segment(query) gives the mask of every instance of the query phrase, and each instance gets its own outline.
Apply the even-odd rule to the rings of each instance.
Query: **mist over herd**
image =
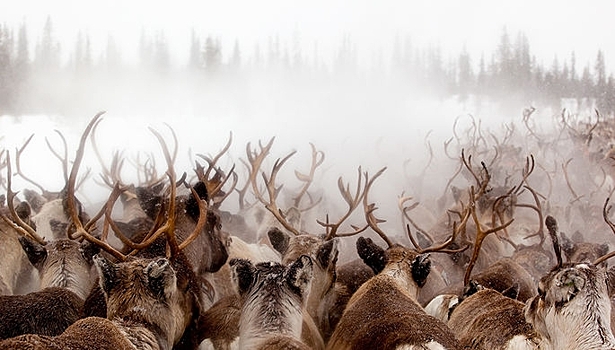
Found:
[[[274,7],[297,21],[291,34],[282,31],[258,38],[267,19],[277,23],[265,4],[251,15],[254,34],[232,38],[202,29],[223,23],[210,17],[221,5],[211,5],[208,24],[197,22],[182,34],[174,26],[146,27],[102,40],[89,32],[87,10],[81,9],[83,30],[62,36],[69,21],[55,11],[39,23],[28,18],[0,24],[0,349],[149,349],[153,350],[306,349],[615,349],[615,269],[615,221],[612,208],[615,189],[615,78],[609,67],[610,46],[545,54],[537,33],[503,25],[490,34],[489,49],[477,51],[471,39],[458,50],[427,41],[420,31],[383,35],[399,18],[380,9],[348,11],[334,2],[327,6],[340,12],[315,11],[323,18],[362,23],[360,31],[338,33],[321,27],[328,37],[309,37],[315,30],[304,26],[312,9],[292,12],[282,3]],[[439,22],[463,23],[457,30],[466,34],[473,20],[464,6],[454,8],[470,17],[462,22],[440,11]],[[116,6],[109,22],[119,27],[133,5]],[[191,15],[176,16],[181,0],[160,18],[190,21]],[[433,22],[416,17],[431,7],[418,5],[409,12],[416,22]],[[232,23],[243,15],[222,16]]]

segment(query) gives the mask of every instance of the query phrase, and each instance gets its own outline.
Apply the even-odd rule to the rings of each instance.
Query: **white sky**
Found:
[[[152,34],[163,29],[174,51],[179,53],[178,57],[186,56],[191,27],[203,38],[210,35],[220,38],[225,52],[229,52],[237,39],[245,56],[252,54],[255,43],[260,43],[262,50],[266,50],[268,37],[278,34],[282,42],[292,43],[293,33],[299,33],[303,51],[310,55],[317,40],[321,57],[331,55],[341,42],[344,34],[350,34],[362,57],[369,59],[373,51],[383,49],[389,52],[396,35],[409,35],[416,44],[436,43],[447,52],[458,53],[465,44],[477,61],[481,51],[491,51],[496,45],[504,25],[512,35],[521,30],[528,35],[532,52],[549,65],[555,53],[562,59],[568,59],[571,51],[575,49],[579,63],[593,62],[598,48],[604,49],[609,67],[615,67],[615,41],[609,40],[615,28],[612,16],[615,3],[609,0],[559,1],[516,0],[512,1],[467,0],[463,1],[447,0],[418,1],[390,0],[371,1],[361,0],[321,0],[299,1],[278,0],[156,1],[108,0],[104,1],[74,0],[0,0],[0,23],[6,23],[15,28],[25,20],[32,36],[37,36],[47,16],[52,16],[56,37],[61,41],[65,52],[72,48],[79,30],[89,34],[95,46],[103,47],[110,33],[127,51],[126,56],[133,55],[142,27]]]

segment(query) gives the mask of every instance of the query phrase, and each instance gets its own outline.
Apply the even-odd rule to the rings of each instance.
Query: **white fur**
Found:
[[[434,341],[425,344],[419,345],[401,345],[396,347],[396,350],[446,350],[446,348],[440,344]]]
[[[53,219],[57,220],[61,222],[68,222],[62,203],[62,199],[55,199],[44,204],[40,211],[36,215],[32,216],[32,220],[36,225],[37,230],[37,234],[42,237],[45,241],[49,241],[57,239],[65,238],[67,237],[55,237],[51,229],[49,221]]]
[[[529,339],[524,335],[516,335],[509,341],[506,347],[506,350],[534,350],[539,349],[539,344],[537,344],[535,340]]]
[[[454,306],[459,303],[459,299],[457,295],[453,294],[443,294],[435,297],[426,305],[425,310],[429,315],[433,316],[438,319],[447,324],[449,317],[449,310]]]

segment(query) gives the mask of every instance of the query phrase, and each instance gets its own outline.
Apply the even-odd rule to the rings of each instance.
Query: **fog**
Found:
[[[57,150],[63,149],[58,131],[67,138],[69,159],[73,159],[79,138],[89,120],[99,111],[106,111],[97,130],[98,145],[106,163],[117,150],[127,159],[122,175],[124,182],[138,182],[134,163],[154,159],[159,175],[166,170],[160,147],[149,128],[160,131],[171,146],[173,142],[172,130],[178,137],[176,172],[192,174],[197,154],[216,155],[233,135],[231,148],[218,164],[223,171],[229,171],[234,163],[241,185],[247,173],[240,160],[246,158],[246,144],[254,147],[275,137],[274,147],[262,170],[268,171],[276,159],[298,151],[283,169],[278,180],[284,186],[280,207],[289,205],[283,202],[301,185],[293,173],[309,171],[312,144],[327,157],[317,172],[311,191],[324,200],[308,223],[312,231],[323,230],[315,222],[329,213],[334,221],[346,208],[336,186],[339,176],[352,188],[357,179],[357,168],[372,175],[385,166],[387,170],[370,192],[370,200],[379,206],[378,214],[395,233],[403,230],[396,202],[402,193],[414,197],[432,217],[444,216],[447,209],[434,204],[442,195],[450,200],[447,184],[459,166],[461,149],[473,144],[474,165],[490,161],[498,142],[505,141],[507,130],[516,130],[507,142],[521,149],[501,170],[498,186],[517,182],[526,157],[532,155],[554,178],[536,174],[534,184],[539,191],[555,193],[551,209],[562,203],[570,204],[573,198],[559,169],[571,158],[576,171],[586,160],[560,121],[562,101],[547,102],[527,92],[521,97],[509,91],[496,98],[444,93],[441,80],[407,82],[391,66],[395,39],[409,37],[417,51],[441,46],[443,66],[450,67],[463,47],[471,52],[476,67],[481,54],[492,57],[503,27],[527,32],[537,64],[551,61],[555,55],[567,58],[571,50],[576,50],[579,68],[592,63],[597,49],[604,49],[608,62],[612,48],[603,42],[604,22],[580,20],[595,13],[598,3],[578,11],[579,23],[584,23],[585,35],[573,34],[577,22],[553,23],[546,4],[516,21],[505,15],[519,15],[517,3],[494,9],[490,2],[478,1],[472,6],[442,13],[431,7],[400,10],[387,2],[377,9],[363,4],[354,11],[336,2],[322,12],[326,5],[296,9],[278,3],[253,10],[253,16],[231,16],[233,9],[216,7],[201,20],[180,4],[166,15],[157,5],[148,9],[155,13],[138,21],[128,15],[138,11],[130,5],[120,16],[121,5],[97,8],[99,13],[83,8],[73,9],[84,14],[76,20],[67,17],[67,8],[43,8],[34,15],[17,6],[4,14],[15,27],[24,21],[41,29],[46,15],[53,14],[57,38],[63,48],[71,48],[81,30],[93,37],[95,68],[84,75],[74,73],[69,49],[64,51],[63,68],[49,74],[34,74],[21,103],[40,109],[40,113],[10,114],[0,112],[0,145],[13,156],[32,133],[34,137],[22,157],[23,172],[49,190],[58,191],[64,186],[61,165],[48,148],[46,140]],[[191,28],[203,38],[210,36],[223,41],[223,63],[219,72],[184,70]],[[161,72],[142,66],[135,52],[139,35],[165,32],[172,63]],[[101,168],[89,141],[81,174],[92,171],[77,195],[94,210],[111,192],[98,181]],[[595,117],[591,102],[572,110],[571,125],[581,131]],[[104,44],[109,36],[116,39],[124,60],[122,65],[105,67]],[[596,189],[585,187],[582,202],[600,206],[611,189],[609,180]],[[280,61],[274,65],[265,59],[268,43],[281,37]],[[234,41],[238,42],[242,52],[240,68],[229,69]],[[350,51],[357,53],[348,60],[339,60],[346,38],[351,37]],[[224,202],[223,209],[238,210],[236,193]],[[529,129],[523,121],[524,108],[535,107]],[[592,151],[609,149],[610,139],[592,143]],[[472,184],[467,173],[453,183],[465,189]],[[603,164],[591,169],[595,179],[610,168]],[[14,190],[32,187],[15,175]],[[573,185],[579,193],[584,184],[571,173]],[[259,64],[254,49],[260,46],[263,62]],[[453,143],[447,156],[443,146],[453,138]],[[105,14],[117,15],[104,26]],[[360,212],[349,221],[363,222]],[[554,148],[547,150],[541,144],[554,142]],[[471,138],[482,133],[481,144]],[[433,224],[433,218],[424,218],[424,224]],[[304,65],[297,65],[296,51]],[[547,180],[559,191],[548,189]],[[33,52],[37,40],[30,40]],[[570,231],[577,227],[568,221]],[[563,7],[567,14],[575,9]]]

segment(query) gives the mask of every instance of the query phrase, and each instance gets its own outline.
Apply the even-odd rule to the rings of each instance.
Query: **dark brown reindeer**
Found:
[[[427,314],[417,301],[418,290],[423,286],[430,271],[429,253],[445,249],[454,240],[454,236],[464,229],[466,221],[469,217],[469,210],[466,210],[459,225],[455,224],[454,235],[441,244],[424,249],[419,248],[411,249],[398,244],[393,244],[384,232],[376,225],[381,221],[374,216],[375,206],[367,202],[367,193],[374,181],[382,172],[382,170],[371,179],[366,175],[365,193],[363,199],[365,214],[369,225],[390,247],[385,250],[376,245],[368,238],[360,237],[357,241],[357,250],[362,259],[378,273],[361,286],[350,299],[340,320],[327,345],[328,349],[403,349],[436,348],[457,349],[457,340],[444,323]]]
[[[239,348],[249,350],[253,349],[274,350],[290,349],[305,350],[314,348],[302,342],[301,338],[304,306],[313,276],[312,272],[313,262],[309,256],[302,255],[289,265],[282,265],[278,263],[261,263],[254,265],[249,260],[234,259],[229,262],[233,273],[233,282],[242,300],[242,307],[239,325]]]

